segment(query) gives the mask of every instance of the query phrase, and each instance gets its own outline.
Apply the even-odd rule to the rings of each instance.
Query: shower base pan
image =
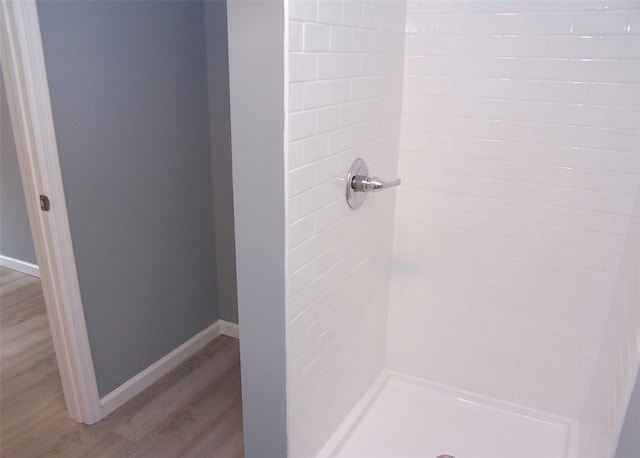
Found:
[[[574,458],[578,431],[575,422],[524,408],[511,404],[461,391],[396,372],[385,370],[320,452],[317,458],[435,458],[439,457],[478,458]]]

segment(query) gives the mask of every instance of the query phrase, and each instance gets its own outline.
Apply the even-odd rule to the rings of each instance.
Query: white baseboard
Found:
[[[219,320],[208,327],[150,366],[102,398],[100,400],[103,418],[163,377],[180,364],[192,356],[214,339],[222,334],[232,337],[238,338],[238,324]]]
[[[4,255],[0,255],[0,266],[4,267],[21,272],[28,275],[40,278],[39,266],[28,262],[12,258]]]
[[[221,334],[232,338],[239,339],[239,325],[235,323],[227,321],[221,320],[217,320],[220,325],[220,330]]]

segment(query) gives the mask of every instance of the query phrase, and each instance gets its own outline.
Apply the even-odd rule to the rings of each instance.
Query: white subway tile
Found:
[[[320,0],[318,3],[318,22],[328,24],[334,24],[338,25],[342,23],[342,0]]]
[[[406,19],[405,29],[407,34],[417,33],[422,34],[430,34],[437,33],[439,29],[438,21],[440,17],[434,14],[432,15],[408,15]]]
[[[349,128],[342,129],[329,133],[329,141],[328,150],[329,154],[336,154],[345,151],[349,148],[350,143],[349,132]]]
[[[331,51],[337,53],[353,52],[353,32],[351,29],[342,27],[331,27]]]
[[[626,8],[629,16],[627,26],[625,31],[629,34],[638,36],[640,33],[640,9],[634,8],[632,3],[631,8]]]
[[[341,79],[331,83],[331,104],[340,104],[347,103],[351,101],[351,85],[350,81]]]
[[[461,48],[464,54],[470,53],[474,55],[487,55],[499,57],[544,57],[546,52],[547,44],[547,36],[517,35],[515,36],[497,36],[473,37],[469,36],[466,40],[461,40]]]
[[[592,208],[602,212],[618,214],[618,215],[627,216],[633,213],[635,202],[634,196],[621,194],[603,193],[597,193],[592,204]]]
[[[305,265],[289,276],[289,290],[290,294],[297,294],[301,292],[308,284],[312,282],[316,275],[313,268],[313,264],[305,264]]]
[[[329,181],[335,181],[339,175],[341,177],[344,173],[344,170],[339,168],[339,158],[336,156],[331,156],[321,160],[321,162],[316,165],[316,183],[325,183]],[[331,198],[333,186],[329,186],[329,198]],[[343,186],[339,186],[342,191]]]
[[[640,190],[640,173],[634,173],[630,171],[631,173],[627,174],[623,174],[620,192],[624,194],[637,195]]]
[[[327,205],[319,210],[314,214],[314,224],[317,231],[321,231],[327,228],[336,222],[338,218],[338,205],[344,205],[344,202],[336,202],[336,203]]]
[[[567,1],[552,1],[548,2],[549,9],[553,11],[597,11],[603,8],[603,0],[569,0]]]
[[[526,15],[525,33],[535,35],[540,34],[545,35],[549,34],[558,35],[570,35],[573,31],[575,13],[571,12],[533,12]]]
[[[438,33],[448,35],[453,34],[462,34],[469,29],[467,29],[466,19],[465,15],[459,14],[444,14],[439,16],[438,25]]]
[[[293,196],[302,192],[314,186],[315,184],[315,172],[312,166],[303,166],[289,172],[289,195]]]
[[[327,135],[317,135],[312,137],[308,138],[303,141],[304,149],[304,164],[310,164],[319,160],[327,155],[327,151],[328,139]]]
[[[383,29],[382,26],[386,19],[388,22],[388,16],[384,17],[382,12],[377,8],[372,5],[363,5],[363,27],[370,30],[379,30]]]
[[[640,62],[637,60],[619,60],[619,66],[615,76],[617,76],[616,81],[620,82],[635,83],[637,84],[640,83]]]
[[[598,59],[593,56],[589,58],[573,59],[569,59],[567,65],[567,71],[565,76],[561,79],[579,82],[603,82],[616,81],[617,76],[618,60],[608,59]]]
[[[300,245],[290,250],[288,258],[289,264],[289,275],[290,275],[299,269],[305,264],[305,260],[303,255],[302,246]]]
[[[359,107],[356,103],[349,103],[340,105],[340,110],[341,127],[347,127],[355,125],[363,121],[360,116]]]
[[[302,193],[302,197],[303,215],[312,215],[319,209],[324,206],[327,202],[327,192],[326,187],[322,186],[316,186]]]
[[[595,343],[583,341],[574,341],[565,342],[564,352],[570,355],[584,358],[592,360],[597,360],[599,351],[599,345]]]
[[[317,56],[312,54],[291,53],[289,57],[290,75],[290,82],[308,81],[315,80],[317,75]]]
[[[353,51],[361,54],[365,54],[373,52],[373,35],[371,31],[365,30],[355,30],[353,34]]]
[[[591,170],[575,170],[573,176],[573,181],[572,186],[576,188],[597,191],[616,193],[620,190],[623,177],[621,174],[617,173],[606,172]]]
[[[574,105],[564,110],[570,115],[570,119],[577,125],[592,127],[602,127],[614,129],[633,129],[640,124],[640,108],[627,106],[583,105]],[[616,151],[611,153],[618,154]]]
[[[592,83],[589,100],[590,104],[601,105],[628,105],[636,107],[640,106],[640,91],[637,84],[624,84],[596,83]]]
[[[330,105],[331,93],[331,86],[329,82],[321,81],[317,81],[315,82],[308,82],[303,85],[303,108],[306,110],[323,107]]]
[[[293,83],[289,85],[289,112],[294,112],[302,110],[304,106],[303,101],[303,86],[304,85],[300,84]]]
[[[598,45],[599,37],[595,36],[549,36],[547,44],[547,57],[572,58],[594,58],[598,57],[594,52]]]
[[[309,23],[304,23],[304,52],[316,52],[329,51],[331,44],[331,30],[329,26]]]
[[[317,2],[313,1],[305,0],[291,0],[288,5],[289,17],[290,21],[309,21],[313,22],[316,21],[317,15]]]
[[[302,166],[305,164],[304,157],[304,152],[303,141],[298,141],[294,142],[289,142],[288,155],[289,163],[288,161],[289,170],[292,170]]]
[[[626,239],[622,236],[614,234],[596,233],[591,233],[588,237],[586,247],[589,250],[599,252],[611,253],[619,255],[624,255]]]
[[[289,52],[298,51],[303,51],[304,41],[303,24],[299,22],[290,21],[289,26]]]
[[[588,99],[589,92],[591,88],[591,84],[580,82],[569,82],[547,81],[543,81],[541,85],[540,99],[554,102],[577,103],[584,103],[584,101]]]
[[[322,80],[323,79],[336,79],[340,77],[342,72],[342,61],[340,55],[334,54],[328,53],[330,54],[320,54],[318,57],[318,78]]]
[[[580,287],[595,289],[601,291],[605,291],[614,292],[617,285],[618,277],[617,275],[610,273],[591,270],[583,270],[581,273],[581,278]]]
[[[289,198],[288,204],[288,208],[289,222],[290,224],[298,220],[302,217],[302,200],[300,194]]]
[[[358,55],[342,55],[342,77],[347,78],[361,76],[362,61],[362,57]]]
[[[467,30],[477,34],[504,35],[516,35],[525,33],[525,26],[527,15],[518,13],[489,13],[485,14],[471,14],[466,16],[465,26]]]
[[[572,33],[582,35],[597,35],[620,34],[627,32],[629,17],[629,11],[597,11],[577,12],[575,16]]]
[[[317,133],[324,133],[333,131],[339,129],[341,124],[340,121],[340,106],[334,106],[332,107],[324,108],[317,110]]]
[[[568,59],[563,56],[558,58],[530,58],[512,59],[514,68],[509,71],[506,77],[513,77],[529,79],[554,80],[560,80],[583,81],[580,75],[576,76],[571,72],[572,65],[577,59]]]
[[[364,18],[362,9],[364,5],[351,1],[343,1],[343,9],[342,24],[349,27],[356,28],[362,27]]]
[[[404,60],[404,75],[427,75],[435,73],[436,65],[436,58],[432,56],[406,56]]]
[[[312,217],[307,217],[297,221],[294,223],[289,225],[289,247],[293,248],[306,240],[314,234],[314,223]]]
[[[542,82],[537,80],[509,79],[498,79],[496,82],[496,96],[499,98],[514,100],[534,100],[539,99],[542,92]]]
[[[312,111],[305,111],[301,112],[293,113],[289,115],[289,138],[291,141],[301,139],[310,136],[316,132],[316,113]]]

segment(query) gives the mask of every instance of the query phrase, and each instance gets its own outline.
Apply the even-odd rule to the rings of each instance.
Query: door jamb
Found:
[[[35,0],[10,1],[0,0],[0,55],[28,212],[41,278],[46,307],[68,413],[76,421],[87,424],[95,423],[103,417],[81,298],[61,174],[39,23]],[[50,211],[40,211],[40,195],[48,196],[51,203]]]

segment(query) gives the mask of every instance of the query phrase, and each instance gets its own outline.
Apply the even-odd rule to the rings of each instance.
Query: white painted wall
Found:
[[[622,257],[637,241],[637,230],[630,232],[633,210],[640,183],[640,90],[640,41],[637,2],[433,2],[409,1],[406,21],[405,72],[399,174],[404,180],[397,196],[387,361],[389,367],[443,383],[554,413],[586,420],[585,407],[593,405],[595,392],[609,402],[597,404],[601,418],[611,406],[603,447],[611,449],[611,435],[620,421],[638,360],[638,290],[626,291],[638,282],[637,253],[629,264]]]
[[[289,147],[288,177],[289,181],[289,288],[287,302],[287,400],[289,457],[313,457],[383,368],[395,191],[389,191],[370,196],[361,208],[353,212],[346,204],[344,178],[354,158],[361,157],[368,161],[370,173],[391,179],[396,175],[401,100],[404,18],[403,2],[316,1],[288,2],[289,28],[289,103],[288,107]]]

